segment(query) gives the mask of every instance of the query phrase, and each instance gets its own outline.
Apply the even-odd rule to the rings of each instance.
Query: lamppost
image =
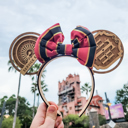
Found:
[[[0,127],[1,128],[3,117],[5,110],[5,108],[6,102],[4,101],[1,114]]]
[[[111,116],[110,109],[111,104],[110,101],[107,97],[107,93],[105,92],[106,104],[102,104],[109,109],[108,110],[110,120],[112,120]]]
[[[15,112],[13,122],[13,128],[15,128],[16,122],[17,112],[19,99],[20,86],[21,82],[21,72],[19,76],[19,81],[18,88],[16,101],[15,108]]]
[[[107,93],[105,91],[106,103],[107,104],[103,104],[104,106],[108,108],[109,117],[110,119],[108,123],[109,126],[113,128],[115,127],[116,123],[114,122],[113,121],[111,116],[110,109],[111,104],[108,98],[107,97]]]

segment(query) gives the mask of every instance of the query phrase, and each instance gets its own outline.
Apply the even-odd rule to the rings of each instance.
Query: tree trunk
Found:
[[[33,118],[34,120],[35,112],[35,102],[36,96],[35,98],[36,91],[36,87],[35,85],[34,97],[33,110]]]
[[[27,128],[27,123],[25,121],[25,128]]]
[[[40,95],[38,95],[38,102],[37,106],[39,106],[39,99]]]
[[[2,123],[3,119],[3,116],[5,112],[5,108],[6,102],[4,101],[1,114],[0,127],[1,128]]]

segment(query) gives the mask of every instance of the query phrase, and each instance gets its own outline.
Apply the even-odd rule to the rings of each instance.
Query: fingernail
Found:
[[[52,113],[55,112],[56,108],[54,106],[50,105],[48,109],[48,111]]]

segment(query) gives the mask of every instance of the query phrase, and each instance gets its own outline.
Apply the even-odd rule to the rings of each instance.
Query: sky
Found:
[[[104,92],[107,92],[108,97],[110,101],[114,104],[116,94],[116,90],[121,89],[128,81],[127,77],[128,65],[128,49],[127,51],[128,45],[128,1],[126,0],[103,0],[70,0],[46,0],[48,1],[40,0],[37,1],[33,0],[13,0],[9,1],[9,0],[0,1],[0,54],[0,98],[6,95],[10,96],[13,94],[17,94],[18,85],[19,77],[19,72],[8,72],[8,67],[7,63],[9,59],[9,48],[11,44],[15,37],[22,33],[27,32],[36,32],[40,34],[44,32],[48,28],[56,23],[60,23],[63,33],[65,37],[64,44],[70,44],[70,33],[77,25],[81,25],[87,27],[91,31],[97,30],[101,29],[108,30],[116,34],[121,40],[123,44],[124,48],[124,57],[122,62],[119,67],[112,72],[105,74],[94,74],[95,80],[95,90],[98,90],[98,94],[105,100]],[[70,74],[80,74],[81,87],[87,81],[91,86],[91,79],[87,68],[79,64],[76,59],[66,57],[65,59],[61,58],[54,61],[47,66],[46,69],[47,70],[45,80],[46,84],[48,85],[49,91],[46,95],[46,98],[53,101],[57,103],[58,101],[57,92],[58,94],[58,81],[62,81],[64,79]],[[27,75],[23,76],[22,74],[21,81],[20,96],[24,97],[28,100],[31,105],[33,105],[33,95],[31,92],[31,88],[32,84],[31,77]],[[42,102],[42,99],[39,100]]]

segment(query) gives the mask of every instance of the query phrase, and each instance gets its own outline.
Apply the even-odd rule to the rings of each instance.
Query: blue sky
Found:
[[[0,52],[0,81],[1,79],[0,88],[0,98],[5,95],[17,94],[17,89],[19,73],[14,73],[12,72],[8,73],[8,68],[7,63],[9,59],[9,48],[11,43],[15,37],[22,33],[31,31],[36,32],[41,34],[44,31],[49,27],[56,23],[60,23],[62,30],[64,34],[65,38],[64,42],[65,44],[70,43],[70,33],[77,25],[81,25],[87,27],[91,31],[102,29],[108,30],[114,32],[121,40],[123,44],[125,52],[124,53],[124,58],[121,64],[117,69],[110,73],[101,75],[102,74],[95,74],[96,89],[101,96],[105,99],[104,92],[107,92],[109,98],[111,102],[114,102],[116,93],[115,94],[116,90],[122,88],[124,84],[128,82],[127,76],[128,66],[128,49],[127,51],[128,45],[128,1],[126,0],[118,1],[120,0],[88,0],[90,1],[84,0],[59,0],[61,1],[53,0],[46,0],[48,1],[40,0],[36,1],[32,0],[13,0],[9,1],[5,0],[0,2],[0,45],[1,43]],[[67,58],[65,59],[56,60],[47,67],[46,80],[45,80],[49,87],[49,91],[46,95],[47,98],[56,102],[57,104],[57,93],[58,81],[61,81],[66,78],[69,73],[75,73],[80,75],[81,85],[88,81],[91,84],[88,72],[85,67],[81,66],[76,60]],[[20,95],[26,97],[31,104],[33,104],[33,95],[30,91],[31,85],[31,78],[28,76],[22,76],[21,85]]]

